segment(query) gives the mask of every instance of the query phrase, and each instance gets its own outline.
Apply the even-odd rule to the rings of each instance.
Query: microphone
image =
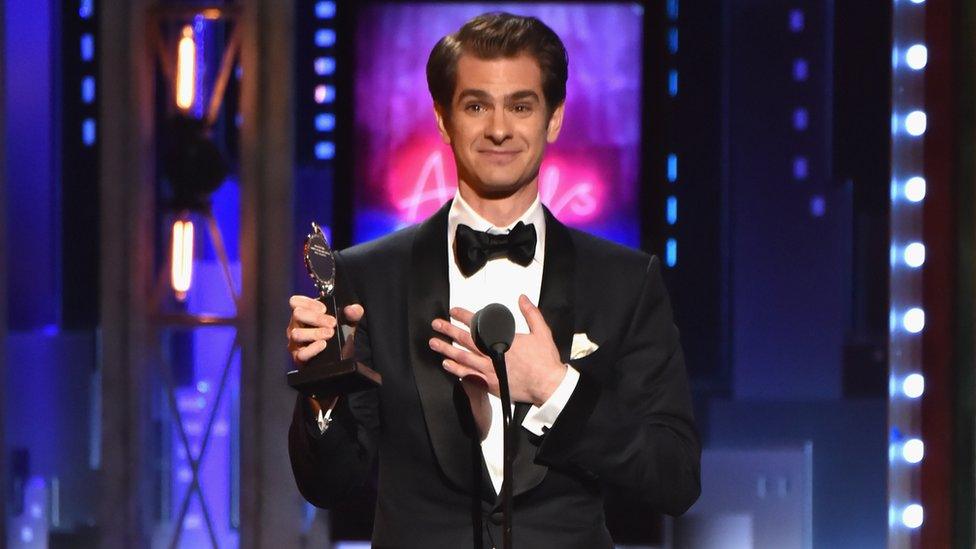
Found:
[[[474,342],[479,350],[490,357],[499,383],[499,395],[502,405],[503,431],[503,481],[501,493],[503,517],[502,530],[502,548],[512,549],[512,537],[513,491],[514,473],[513,468],[515,443],[512,425],[512,408],[504,353],[509,350],[514,340],[515,326],[514,318],[509,308],[497,303],[488,305],[474,314],[471,324]]]
[[[479,350],[489,356],[502,355],[510,348],[514,338],[515,326],[514,317],[508,308],[498,303],[488,305],[473,315],[471,324],[474,334],[475,343]]]

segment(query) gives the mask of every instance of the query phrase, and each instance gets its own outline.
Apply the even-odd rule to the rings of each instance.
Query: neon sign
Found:
[[[387,181],[390,204],[396,209],[399,225],[403,226],[422,221],[453,197],[456,191],[456,170],[448,150],[438,144],[427,143],[404,153],[402,157],[394,157]],[[540,168],[539,179],[540,198],[556,217],[568,223],[582,223],[599,217],[603,209],[604,184],[595,167],[581,164],[577,161],[570,162],[556,153],[550,153]]]

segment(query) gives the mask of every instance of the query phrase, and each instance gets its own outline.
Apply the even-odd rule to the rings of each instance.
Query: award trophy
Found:
[[[342,348],[345,341],[340,321],[334,335],[327,342],[325,349],[308,361],[302,368],[288,372],[287,376],[288,384],[306,396],[325,397],[361,391],[379,386],[382,381],[382,375],[354,359],[351,348],[344,354]],[[326,305],[327,312],[339,319],[339,311],[335,300],[336,277],[335,259],[326,239],[319,226],[312,222],[313,232],[308,235],[304,250],[304,260],[309,275],[320,294],[319,300]]]

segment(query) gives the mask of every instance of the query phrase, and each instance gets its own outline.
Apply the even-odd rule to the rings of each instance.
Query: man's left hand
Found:
[[[506,354],[506,361],[510,394],[513,402],[525,402],[540,406],[546,402],[559,385],[566,373],[566,365],[561,361],[550,329],[539,310],[524,294],[519,297],[519,306],[527,322],[529,334],[516,334],[512,346]],[[479,379],[491,394],[499,396],[499,385],[491,360],[478,350],[469,331],[465,331],[445,319],[435,319],[432,324],[434,329],[448,338],[449,343],[437,338],[431,338],[429,342],[431,348],[445,357],[442,366],[450,373],[462,379]],[[461,308],[454,308],[450,310],[451,317],[469,326],[474,313]]]

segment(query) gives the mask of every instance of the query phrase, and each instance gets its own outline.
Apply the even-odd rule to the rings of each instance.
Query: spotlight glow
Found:
[[[922,461],[924,454],[924,444],[921,439],[913,438],[915,439],[910,439],[904,443],[902,450],[902,457],[909,463],[916,464]]]
[[[174,222],[172,234],[171,267],[171,284],[177,298],[181,301],[186,298],[186,292],[189,290],[192,280],[194,229],[192,221],[186,220],[178,220]]]
[[[925,378],[920,374],[914,373],[906,376],[902,384],[902,390],[905,395],[906,396],[913,399],[918,398],[924,393],[925,385]]]
[[[195,67],[196,55],[196,47],[193,30],[189,24],[182,29],[182,34],[178,45],[176,102],[178,107],[185,111],[192,108],[195,90],[196,71]]]
[[[926,180],[922,177],[916,176],[907,180],[905,184],[904,191],[905,197],[912,202],[919,202],[925,198],[926,192]]]
[[[905,61],[910,68],[914,70],[919,70],[925,67],[927,63],[927,47],[921,44],[916,44],[907,49],[905,56]]]
[[[909,266],[913,268],[917,268],[924,264],[926,251],[924,244],[918,242],[914,242],[906,246],[903,255],[904,261]]]
[[[906,506],[902,512],[902,522],[906,527],[914,529],[920,527],[924,520],[924,511],[921,505],[917,504],[911,504]]]
[[[921,4],[925,2],[925,0],[909,0],[914,4]]]
[[[908,310],[904,315],[902,320],[903,326],[909,333],[919,333],[924,329],[925,323],[925,313],[923,309],[915,307]]]
[[[916,110],[909,113],[905,118],[904,126],[907,133],[913,136],[920,136],[925,133],[927,126],[927,118],[926,113],[920,110]]]

